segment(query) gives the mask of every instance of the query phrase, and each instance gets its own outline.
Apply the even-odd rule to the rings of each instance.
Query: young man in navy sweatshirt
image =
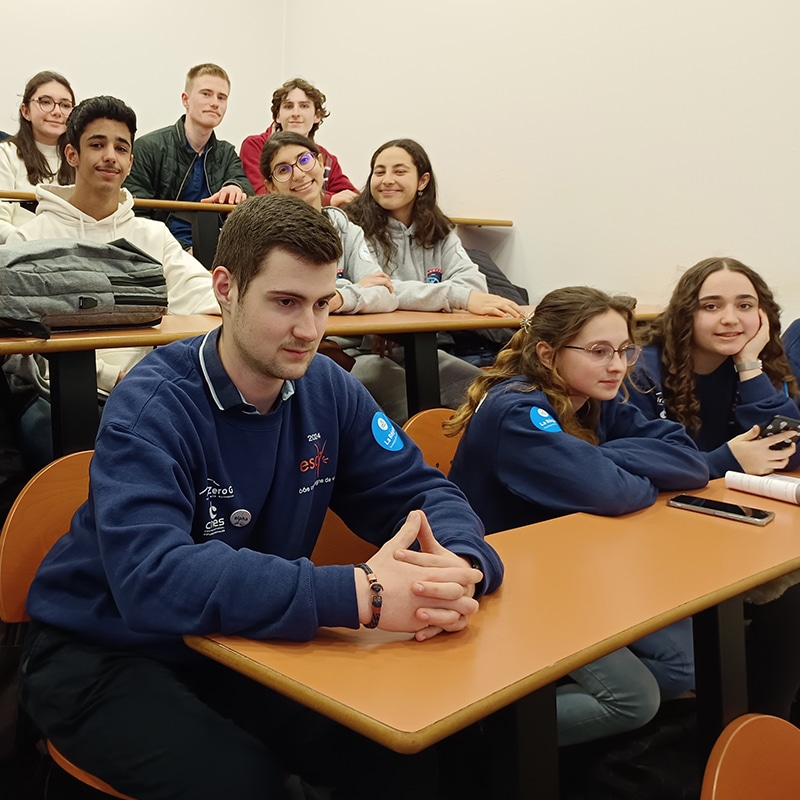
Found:
[[[282,798],[282,777],[288,770],[337,789],[342,798],[385,798],[436,797],[429,756],[397,756],[186,648],[182,635],[218,632],[254,638],[311,639],[321,626],[377,625],[388,630],[413,632],[419,641],[466,626],[481,593],[495,590],[502,579],[502,563],[483,537],[483,527],[458,489],[425,463],[416,447],[380,410],[363,387],[329,359],[315,357],[335,288],[340,239],[325,217],[297,199],[271,195],[247,200],[226,221],[217,252],[212,281],[222,310],[223,326],[207,335],[159,348],[136,366],[112,394],[104,413],[92,463],[89,499],[75,514],[70,529],[44,560],[29,594],[28,609],[33,621],[23,657],[22,702],[34,721],[64,754],[122,792],[140,798]],[[363,566],[315,566],[309,559],[329,506],[356,532],[381,548],[367,564],[384,588],[378,609]]]

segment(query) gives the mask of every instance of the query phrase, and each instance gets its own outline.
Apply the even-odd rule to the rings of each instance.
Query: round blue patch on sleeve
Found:
[[[384,449],[388,451],[398,451],[404,448],[404,441],[398,434],[391,420],[382,412],[376,412],[373,417],[371,427],[372,434],[376,442]]]
[[[561,432],[562,428],[549,412],[537,406],[533,406],[530,411],[530,419],[534,426],[539,429],[546,432]]]

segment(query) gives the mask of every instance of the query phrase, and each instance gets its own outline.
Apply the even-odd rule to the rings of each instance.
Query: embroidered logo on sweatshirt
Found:
[[[441,283],[442,279],[442,272],[441,268],[434,267],[426,270],[426,283]]]
[[[207,483],[206,488],[199,492],[199,497],[205,497],[208,503],[207,514],[207,520],[204,526],[203,535],[207,537],[217,535],[225,532],[226,526],[226,519],[221,515],[216,503],[221,500],[235,497],[232,485],[224,486],[211,478],[207,478]]]
[[[301,494],[313,492],[317,485],[324,483],[333,483],[335,475],[323,475],[323,472],[330,471],[323,468],[329,463],[329,459],[325,452],[327,445],[327,440],[322,440],[320,433],[316,432],[306,436],[314,451],[299,462],[299,470],[302,478],[314,479],[310,484],[302,486],[297,491]]]
[[[325,453],[327,442],[319,443],[315,442],[311,444],[316,452],[308,459],[301,460],[300,465],[300,472],[303,473],[311,471],[315,471],[318,478],[320,475],[320,470],[323,464],[327,464],[329,460]]]
[[[208,499],[211,500],[215,498],[234,498],[234,490],[232,486],[233,485],[223,486],[211,478],[207,478],[207,487],[199,493],[200,498],[204,496]]]
[[[539,429],[546,432],[559,432],[563,430],[558,423],[547,410],[535,406],[530,409],[530,419],[534,426]]]
[[[393,424],[385,414],[381,412],[376,412],[373,417],[371,428],[373,436],[379,446],[388,451],[398,451],[404,448],[404,442],[395,429]]]

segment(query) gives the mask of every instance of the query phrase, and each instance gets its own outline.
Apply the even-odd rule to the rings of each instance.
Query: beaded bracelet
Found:
[[[372,616],[370,622],[364,624],[365,628],[373,629],[378,626],[380,619],[382,607],[382,598],[380,594],[383,590],[382,586],[378,581],[372,569],[365,563],[359,563],[354,566],[361,569],[366,573],[369,584],[369,588],[373,592],[371,600],[372,610]]]

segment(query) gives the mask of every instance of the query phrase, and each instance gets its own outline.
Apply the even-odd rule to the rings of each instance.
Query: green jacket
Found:
[[[134,146],[134,159],[131,172],[124,184],[134,197],[153,199],[178,200],[197,156],[187,148],[184,125],[185,114],[173,125],[149,133],[136,140]],[[212,195],[226,185],[236,184],[248,195],[255,194],[233,146],[226,141],[218,140],[213,132],[206,148],[205,165],[206,181]],[[151,216],[166,222],[170,214],[166,211],[154,211]]]

